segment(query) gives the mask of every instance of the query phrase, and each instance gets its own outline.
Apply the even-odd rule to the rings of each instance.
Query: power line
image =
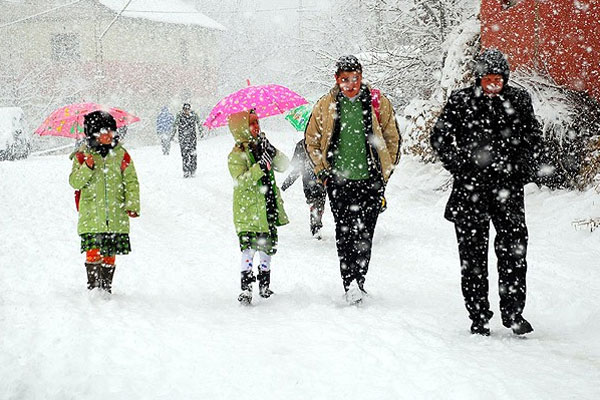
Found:
[[[242,14],[258,12],[266,12],[287,11],[310,12],[318,12],[319,10],[313,8],[301,7],[290,7],[288,8],[281,8],[265,9],[246,11],[204,11],[205,14]]]
[[[293,11],[304,12],[316,12],[320,10],[309,8],[305,7],[297,7],[275,8],[242,11],[238,10],[234,11],[192,11],[188,12],[184,11],[157,11],[145,10],[127,9],[126,12],[145,13],[168,14],[201,14],[205,15],[212,14],[241,14],[259,12]],[[33,3],[18,3],[8,0],[0,0],[0,3],[33,5]],[[48,11],[49,12],[59,8],[79,3],[82,0],[78,0],[71,3],[65,4]],[[87,6],[77,6],[77,8],[87,8]]]
[[[125,6],[123,8],[114,18],[98,38],[98,40],[102,40],[104,36],[110,28],[121,15],[126,9],[132,1],[133,0],[129,0]]]
[[[1,28],[8,26],[34,18],[38,16],[46,14],[67,6],[73,5],[82,1],[83,0],[75,0],[73,2],[55,7],[39,13],[13,21],[3,25],[0,25],[0,29]]]

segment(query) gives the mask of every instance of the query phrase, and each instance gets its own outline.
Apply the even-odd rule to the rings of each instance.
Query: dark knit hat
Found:
[[[112,131],[116,132],[117,128],[116,121],[112,115],[105,111],[95,111],[88,114],[84,116],[84,132],[87,137],[92,137],[102,129],[112,130]]]
[[[362,66],[358,59],[353,55],[346,55],[339,58],[336,63],[336,75],[338,75],[342,72],[354,72],[352,71],[362,72]]]
[[[479,83],[483,76],[490,74],[498,74],[503,76],[504,84],[508,83],[510,72],[509,64],[504,54],[497,49],[487,49],[477,57],[475,61],[474,74]]]

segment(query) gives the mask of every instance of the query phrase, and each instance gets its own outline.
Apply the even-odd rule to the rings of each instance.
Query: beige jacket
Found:
[[[327,153],[331,145],[331,139],[333,135],[337,105],[336,100],[340,88],[336,85],[315,104],[307,127],[305,131],[305,140],[307,153],[314,166],[315,174],[331,168],[327,160]],[[382,94],[380,98],[380,123],[371,106],[372,117],[373,135],[370,139],[371,144],[376,150],[380,160],[382,179],[387,182],[395,166],[399,162],[401,139],[396,123],[394,110],[389,100]]]

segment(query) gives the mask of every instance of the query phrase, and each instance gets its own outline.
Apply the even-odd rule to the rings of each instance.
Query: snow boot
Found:
[[[356,278],[356,280],[358,287],[363,295],[368,295],[367,291],[364,288],[365,278],[366,277],[362,276],[358,278]]]
[[[508,328],[512,329],[513,333],[516,335],[524,335],[533,332],[534,330],[530,323],[526,320],[520,315],[517,315],[513,318],[507,319],[503,319],[503,325]]]
[[[241,272],[241,289],[242,291],[238,297],[238,301],[243,305],[247,305],[251,304],[252,298],[252,283],[256,281],[256,279],[253,274],[251,270],[249,271],[245,271]]]
[[[259,287],[259,295],[264,298],[269,298],[274,292],[270,290],[269,285],[270,287],[270,277],[271,271],[269,270],[267,271],[259,271],[258,277]]]
[[[345,295],[345,299],[348,304],[351,305],[357,305],[361,303],[363,298],[363,293],[356,284],[352,284],[346,291]]]
[[[478,321],[473,321],[473,322],[470,329],[471,333],[472,334],[476,335],[475,334],[483,336],[490,336],[490,331],[488,322],[484,322],[483,320],[476,320]]]
[[[311,224],[310,231],[311,229],[311,234],[315,239],[320,240],[322,239],[321,229],[322,225],[320,226]]]
[[[101,288],[107,292],[112,294],[112,283],[115,270],[115,266],[113,265],[102,265],[102,267],[100,267],[102,277],[101,282]]]
[[[100,273],[101,263],[87,263],[86,261],[85,265],[87,274],[87,286],[88,290],[93,290],[91,289],[97,288],[101,286],[101,280]]]
[[[472,316],[472,324],[470,330],[471,334],[475,334],[485,336],[490,336],[489,321],[493,317],[493,312],[488,310],[481,313],[474,318]]]

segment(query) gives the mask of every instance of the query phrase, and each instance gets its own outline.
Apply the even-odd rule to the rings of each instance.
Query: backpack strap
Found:
[[[75,155],[75,156],[81,166],[83,164],[85,160],[85,156],[83,152],[77,152]]]
[[[79,206],[81,194],[81,190],[75,190],[74,192],[74,196],[76,208],[77,211],[79,211]],[[81,166],[84,163],[85,159],[85,154],[82,152],[78,152],[74,155]]]
[[[381,123],[380,110],[380,100],[381,94],[380,90],[376,89],[372,89],[370,90],[371,96],[371,103],[377,119],[378,123]]]
[[[129,154],[125,150],[124,155],[121,164],[121,171],[124,172],[126,168],[127,168],[131,161],[131,158]]]

